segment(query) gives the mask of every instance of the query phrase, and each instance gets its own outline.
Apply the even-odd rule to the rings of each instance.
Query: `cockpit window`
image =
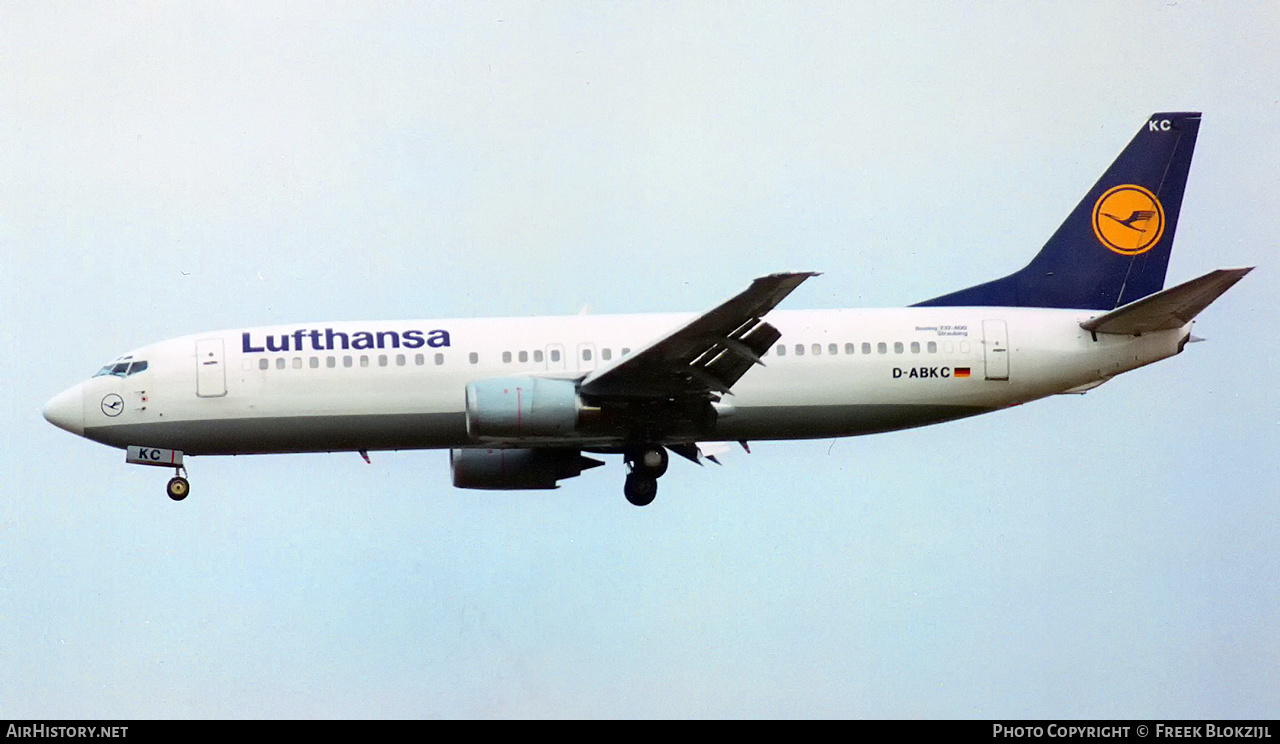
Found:
[[[106,365],[97,372],[94,377],[112,375],[110,376],[126,377],[142,371],[146,369],[148,364],[145,360],[133,360],[131,356],[124,356]]]
[[[114,375],[123,377],[127,376],[128,367],[132,359],[132,356],[125,356],[117,359],[101,368],[95,375],[95,377],[101,376]]]

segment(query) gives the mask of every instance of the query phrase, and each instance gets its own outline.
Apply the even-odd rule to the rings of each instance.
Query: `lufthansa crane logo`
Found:
[[[124,406],[124,402],[121,396],[112,392],[103,398],[101,404],[101,409],[104,414],[110,417],[118,416],[123,410]]]
[[[1099,241],[1110,250],[1118,254],[1129,256],[1141,254],[1149,250],[1159,241],[1163,231],[1165,219],[1162,205],[1153,193],[1139,185],[1127,184],[1108,189],[1096,202],[1093,212],[1092,223],[1094,232]]]

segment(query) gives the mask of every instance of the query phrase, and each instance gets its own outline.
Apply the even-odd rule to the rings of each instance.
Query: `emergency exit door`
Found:
[[[983,320],[983,339],[986,380],[1009,380],[1009,351],[1006,322],[1002,320]]]
[[[567,361],[563,345],[559,344],[551,344],[546,346],[546,368],[549,370],[565,370],[567,367]]]
[[[218,397],[226,395],[227,391],[226,386],[223,339],[219,338],[200,339],[196,343],[197,384],[197,396],[202,397]]]

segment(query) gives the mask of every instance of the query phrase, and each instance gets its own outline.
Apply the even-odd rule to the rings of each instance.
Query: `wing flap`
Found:
[[[759,322],[739,338],[720,339],[710,353],[715,354],[706,367],[706,371],[715,379],[728,382],[730,386],[739,379],[752,367],[757,364],[764,365],[760,358],[781,337],[781,333],[769,323]]]
[[[1143,333],[1181,328],[1253,269],[1248,267],[1236,269],[1219,269],[1198,278],[1159,292],[1081,323],[1081,327],[1092,332],[1110,334],[1139,335]]]
[[[674,331],[629,355],[591,373],[581,383],[579,391],[587,397],[706,397],[727,392],[752,366],[763,363],[760,358],[782,335],[762,318],[805,280],[818,274],[812,272],[777,273],[756,279],[747,289]]]

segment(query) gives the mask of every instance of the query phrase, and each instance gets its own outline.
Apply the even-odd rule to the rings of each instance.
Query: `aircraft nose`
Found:
[[[49,401],[43,409],[43,417],[55,426],[77,435],[83,435],[84,429],[83,396],[82,386],[77,385],[60,393]]]

